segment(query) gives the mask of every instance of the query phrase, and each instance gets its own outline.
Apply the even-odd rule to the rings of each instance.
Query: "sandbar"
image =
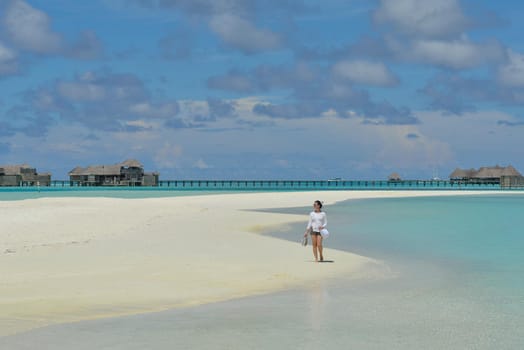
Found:
[[[302,232],[297,232],[297,242],[290,242],[270,237],[261,233],[284,228],[299,221],[306,225],[308,210],[302,215],[283,214],[256,210],[310,206],[314,200],[321,199],[328,206],[339,201],[366,198],[486,194],[485,191],[313,191],[309,192],[244,193],[141,199],[93,198],[44,198],[16,201],[0,201],[0,337],[53,324],[158,311],[232,299],[310,285],[330,278],[369,279],[388,278],[392,273],[385,262],[334,249],[327,241],[325,256],[336,263],[318,264],[313,262],[310,248],[299,245]]]

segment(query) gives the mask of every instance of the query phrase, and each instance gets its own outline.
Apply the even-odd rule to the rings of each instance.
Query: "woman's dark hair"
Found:
[[[319,206],[320,210],[322,207],[322,203],[318,200],[315,201],[315,203]]]

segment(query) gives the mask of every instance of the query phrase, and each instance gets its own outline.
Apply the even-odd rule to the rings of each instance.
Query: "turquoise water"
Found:
[[[47,197],[101,197],[124,198],[151,198],[200,195],[219,193],[258,192],[276,192],[358,190],[394,191],[399,190],[468,191],[501,191],[500,186],[495,184],[463,184],[447,181],[408,181],[400,182],[378,181],[323,181],[283,180],[277,181],[265,180],[261,181],[219,180],[180,180],[176,181],[161,181],[158,187],[88,187],[70,186],[69,181],[54,181],[51,187],[0,187],[0,201],[32,199]],[[523,190],[505,188],[504,191],[511,192],[518,192]]]
[[[387,260],[417,261],[422,260],[444,266],[460,267],[472,273],[496,274],[501,283],[524,287],[524,279],[511,279],[509,274],[524,275],[524,195],[484,195],[480,196],[428,197],[349,201],[335,206],[329,209],[330,225],[334,226],[336,231],[341,230],[341,234],[333,236],[328,245]]]
[[[337,204],[326,208],[331,236],[325,243],[327,260],[331,248],[347,250],[385,261],[389,266],[394,277],[384,280],[368,282],[356,282],[343,276],[327,282],[319,282],[300,289],[202,306],[141,315],[53,326],[10,337],[0,338],[0,348],[31,349],[36,343],[55,349],[169,349],[174,348],[217,349],[502,349],[522,349],[524,336],[524,217],[524,194],[496,195],[355,200]],[[310,207],[280,210],[304,214],[304,223],[283,232],[272,232],[273,236],[297,242],[297,249],[307,249],[298,244]],[[328,268],[329,264],[311,264],[311,268]]]
[[[26,200],[27,199],[67,197],[92,197],[97,198],[101,197],[139,199],[137,198],[154,198],[171,197],[216,194],[216,191],[181,191],[170,189],[157,189],[147,188],[137,189],[121,188],[103,189],[95,187],[87,187],[83,188],[48,188],[40,191],[35,188],[14,188],[4,189],[0,188],[0,201]],[[229,191],[222,191],[219,193],[232,193]]]
[[[415,347],[429,348],[516,349],[524,348],[524,195],[520,194],[502,195],[375,199],[349,201],[327,208],[331,236],[326,242],[328,256],[330,247],[353,252],[385,261],[399,277],[387,285],[380,284],[382,290],[371,288],[370,294],[389,301],[382,307],[387,308],[409,307],[401,313],[398,309],[385,317],[401,317],[425,337],[421,338],[415,334],[405,335],[398,348]],[[297,225],[290,232],[273,234],[282,238],[296,240],[296,232],[303,232],[303,225]],[[439,329],[449,336],[448,343],[435,338],[431,329]],[[289,210],[296,213],[307,212],[308,208]],[[383,344],[396,340],[384,336]],[[338,282],[337,288],[350,288]],[[425,324],[429,327],[420,329],[420,324]],[[397,348],[393,345],[383,348]]]
[[[46,197],[103,197],[126,198],[140,198],[182,196],[215,193],[248,192],[274,192],[340,190],[373,190],[384,191],[407,190],[453,190],[457,191],[480,190],[486,191],[501,190],[501,186],[497,184],[486,184],[462,183],[454,181],[412,180],[397,182],[386,181],[358,180],[351,181],[342,180],[338,181],[314,180],[166,180],[160,181],[158,187],[87,187],[71,186],[70,181],[52,181],[50,187],[0,187],[0,200],[19,200]],[[504,188],[505,191],[519,191],[523,189]]]

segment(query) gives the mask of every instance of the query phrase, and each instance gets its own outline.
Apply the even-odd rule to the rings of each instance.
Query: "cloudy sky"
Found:
[[[52,171],[54,179],[67,179],[67,172],[78,165],[113,164],[132,157],[140,160],[148,171],[160,171],[162,179],[325,179],[335,177],[350,179],[384,179],[394,170],[404,178],[447,178],[454,168],[511,164],[524,173],[524,21],[524,5],[521,1],[455,0],[92,0],[0,0],[0,164],[29,163],[42,171]]]

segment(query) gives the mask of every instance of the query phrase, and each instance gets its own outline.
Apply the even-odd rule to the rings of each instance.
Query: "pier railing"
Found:
[[[423,180],[386,181],[376,180],[338,180],[334,181],[330,180],[160,180],[157,186],[153,187],[123,187],[127,189],[132,188],[138,189],[193,190],[213,191],[217,190],[232,191],[266,191],[277,190],[279,191],[314,190],[422,190],[427,189],[432,190],[436,190],[499,189],[510,189],[513,187],[501,187],[500,182],[485,183],[477,183],[465,181]],[[79,187],[70,181],[53,180],[50,187]]]
[[[323,180],[216,180],[164,180],[159,182],[159,187],[195,190],[195,189],[212,190],[291,190],[361,190],[365,189],[369,190],[394,189],[474,189],[500,189],[500,184],[490,183],[476,184],[463,182],[411,180],[413,181],[385,181],[363,180],[339,180],[335,181]]]

